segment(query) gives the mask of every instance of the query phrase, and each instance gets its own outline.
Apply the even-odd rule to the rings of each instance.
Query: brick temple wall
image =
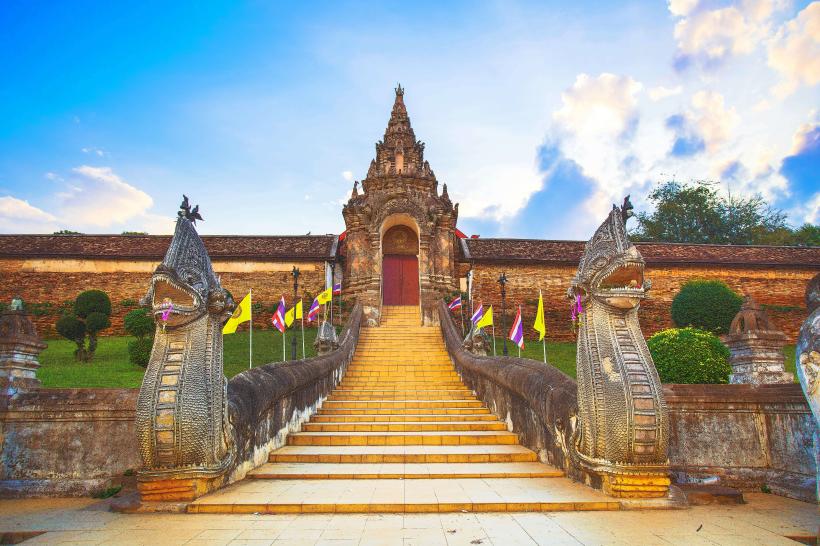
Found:
[[[0,302],[7,304],[15,294],[21,295],[41,335],[45,337],[57,337],[54,326],[61,314],[61,305],[72,302],[81,291],[99,288],[108,294],[112,302],[112,327],[102,333],[106,335],[123,335],[123,316],[138,306],[138,301],[145,295],[153,271],[159,261],[22,259],[0,259]],[[230,291],[236,299],[241,299],[253,287],[253,304],[262,304],[262,310],[254,315],[254,326],[270,327],[271,308],[284,294],[287,304],[291,305],[293,290],[293,278],[291,272],[294,265],[300,269],[300,293],[304,289],[307,310],[314,295],[324,287],[325,266],[323,261],[305,262],[247,262],[214,260],[213,264],[216,272],[221,278],[222,286]]]
[[[642,303],[640,317],[643,333],[647,336],[666,328],[674,327],[670,314],[671,302],[685,282],[695,279],[716,279],[724,281],[739,294],[749,294],[765,306],[776,326],[785,332],[790,343],[794,343],[800,326],[807,316],[804,299],[806,284],[818,271],[810,268],[731,267],[723,265],[714,267],[667,265],[653,267],[650,263],[645,270],[645,278],[652,281],[649,298]],[[485,308],[493,303],[497,326],[495,334],[500,335],[500,318],[501,306],[500,287],[497,281],[502,271],[506,273],[507,326],[511,324],[518,303],[524,306],[526,337],[534,337],[535,333],[531,328],[537,307],[538,289],[543,291],[548,340],[571,341],[575,339],[570,324],[570,314],[566,291],[577,266],[510,263],[475,263],[474,269],[473,297],[476,302],[483,301]],[[460,263],[459,276],[465,276],[469,265]]]

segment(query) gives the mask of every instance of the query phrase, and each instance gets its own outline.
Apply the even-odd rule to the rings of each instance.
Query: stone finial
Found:
[[[751,296],[746,296],[742,306],[730,325],[729,333],[723,338],[730,350],[730,363],[733,369],[729,381],[734,384],[790,383],[794,381],[793,374],[786,372],[784,366],[785,357],[783,353],[786,337],[784,333],[776,329],[765,310]]]
[[[314,345],[319,355],[324,355],[338,348],[339,344],[338,337],[334,327],[326,321],[324,321],[320,324]]]
[[[40,367],[38,356],[47,346],[37,334],[35,326],[22,308],[22,300],[19,296],[13,299],[9,310],[0,314],[0,395],[12,395],[18,392],[37,388],[42,384],[36,377],[36,371]]]
[[[746,296],[740,310],[732,321],[728,332],[732,334],[762,330],[767,331],[774,331],[775,329],[772,324],[766,311],[750,296]]]
[[[354,184],[351,197],[353,198],[358,197],[359,193],[358,192],[358,186],[359,182],[358,181],[354,181]]]

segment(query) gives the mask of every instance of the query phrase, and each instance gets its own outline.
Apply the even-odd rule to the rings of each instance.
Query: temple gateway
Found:
[[[742,502],[742,491],[763,490],[805,501],[816,500],[818,448],[817,416],[820,369],[820,248],[631,243],[627,227],[632,205],[614,206],[586,242],[468,237],[457,228],[458,209],[424,157],[424,143],[416,139],[399,85],[387,127],[364,178],[343,207],[344,233],[320,236],[199,236],[187,197],[178,213],[174,235],[0,235],[0,298],[15,303],[0,315],[0,495],[90,495],[110,486],[113,479],[136,472],[136,491],[111,505],[121,511],[256,514],[292,513],[531,512],[684,508],[697,502]],[[46,389],[37,380],[38,356],[63,304],[91,286],[109,293],[114,333],[122,333],[124,314],[143,306],[155,324],[152,348],[140,389]],[[699,278],[721,279],[748,298],[727,339],[734,350],[732,384],[662,384],[645,337],[671,325],[669,306],[683,282]],[[341,292],[331,338],[319,356],[256,366],[226,379],[222,327],[237,311],[236,297],[254,289],[254,327],[269,327],[275,302],[296,295],[307,301],[338,282]],[[470,277],[472,301],[496,306],[496,325],[510,325],[499,304],[505,301],[533,317],[539,291],[543,294],[548,339],[577,341],[576,379],[540,361],[482,354],[475,330],[465,338],[460,315],[449,310],[446,301],[465,290]],[[783,371],[782,344],[796,342],[797,384]]]

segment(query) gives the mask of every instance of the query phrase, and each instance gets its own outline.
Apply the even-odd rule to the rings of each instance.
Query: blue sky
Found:
[[[65,228],[90,233],[117,233],[128,230],[168,233],[183,191],[201,206],[203,234],[337,233],[344,229],[340,210],[355,180],[363,178],[386,125],[397,81],[406,88],[405,99],[417,137],[426,142],[427,160],[461,206],[459,225],[465,232],[491,236],[586,239],[612,204],[630,192],[639,210],[652,184],[671,178],[720,180],[733,193],[759,193],[788,212],[791,223],[819,222],[818,143],[820,112],[820,2],[674,0],[670,2],[379,2],[283,2],[3,2],[0,20],[0,232],[49,232]]]

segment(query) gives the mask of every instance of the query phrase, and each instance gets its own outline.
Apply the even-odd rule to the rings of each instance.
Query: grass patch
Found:
[[[84,388],[140,388],[145,369],[131,364],[128,360],[127,343],[134,338],[127,336],[101,337],[93,362],[80,364],[73,359],[75,344],[67,340],[48,340],[48,348],[40,354],[41,367],[37,375],[45,387]],[[248,369],[248,331],[240,331],[224,337],[224,369],[226,376],[230,378]],[[253,367],[282,361],[282,336],[277,330],[254,330]],[[548,342],[547,347],[547,362],[572,378],[576,378],[576,342]],[[543,350],[540,342],[527,340],[520,356],[543,363]],[[795,373],[795,345],[787,345],[784,349],[786,371]],[[305,328],[306,357],[316,356],[313,346],[317,328]],[[510,357],[518,357],[518,348],[509,340],[507,344]],[[291,358],[291,331],[287,334],[286,357]],[[502,354],[503,338],[496,337],[496,350],[498,355]],[[301,358],[301,342],[297,336],[297,356]]]
[[[546,342],[547,363],[557,368],[564,373],[572,378],[576,378],[576,355],[577,347],[575,342]],[[520,355],[523,358],[534,360],[543,363],[544,356],[542,343],[537,341],[525,340],[525,346]],[[512,357],[518,357],[518,347],[508,339],[507,343],[508,355]],[[503,354],[503,343],[504,341],[502,337],[496,337],[496,353],[499,357]]]
[[[67,340],[48,340],[48,348],[40,354],[41,367],[37,375],[45,387],[61,388],[140,388],[145,369],[132,364],[128,360],[127,343],[135,338],[128,336],[108,336],[101,338],[93,360],[88,363],[77,362],[72,354],[77,345]],[[230,378],[249,368],[249,333],[241,330],[235,334],[224,336],[224,369],[226,376]],[[256,330],[253,334],[253,366],[257,367],[282,360],[282,336],[277,330]],[[305,328],[305,348],[307,357],[315,356],[313,345],[318,328]],[[292,332],[288,330],[286,340],[286,356],[290,360]],[[302,351],[301,340],[297,329],[297,357],[301,358]]]

